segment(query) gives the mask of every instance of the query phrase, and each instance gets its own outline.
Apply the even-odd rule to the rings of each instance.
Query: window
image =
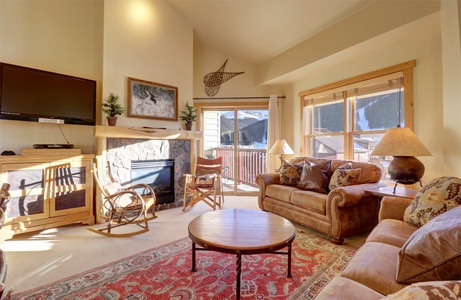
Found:
[[[316,88],[299,93],[303,109],[303,151],[304,155],[330,159],[341,159],[361,161],[370,161],[380,164],[384,170],[384,180],[387,176],[387,166],[393,157],[371,157],[370,153],[378,143],[388,128],[399,126],[412,128],[413,119],[412,110],[412,69],[415,65],[415,60],[405,63]]]

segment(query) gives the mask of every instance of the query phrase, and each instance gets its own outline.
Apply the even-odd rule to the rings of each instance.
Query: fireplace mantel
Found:
[[[202,132],[200,131],[173,130],[169,129],[160,129],[148,127],[132,127],[110,126],[95,126],[95,137],[116,138],[126,138],[149,139],[168,139],[191,140],[200,140],[202,136]]]

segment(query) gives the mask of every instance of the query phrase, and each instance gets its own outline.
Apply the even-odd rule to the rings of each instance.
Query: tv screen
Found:
[[[96,111],[95,107],[96,103],[96,81],[57,73],[4,63],[0,63],[0,119],[32,121],[49,121],[57,123],[89,125],[95,125]]]

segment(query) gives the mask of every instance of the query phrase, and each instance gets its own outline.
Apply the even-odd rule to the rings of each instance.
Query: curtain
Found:
[[[278,138],[282,138],[282,133],[280,121],[281,117],[281,109],[279,101],[276,95],[270,95],[269,101],[268,122],[267,147],[267,151],[269,151]],[[266,160],[266,167],[268,172],[274,172],[274,170],[279,168],[280,160],[279,155],[275,154],[271,154],[267,153]]]

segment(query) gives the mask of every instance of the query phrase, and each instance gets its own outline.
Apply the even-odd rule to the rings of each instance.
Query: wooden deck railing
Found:
[[[237,149],[238,161],[238,173],[236,174],[234,172],[234,148],[214,148],[216,158],[217,157],[223,157],[223,165],[224,169],[223,173],[223,177],[232,180],[234,180],[234,174],[238,176],[235,179],[239,184],[245,184],[256,187],[256,175],[262,173],[266,173],[266,149]]]

